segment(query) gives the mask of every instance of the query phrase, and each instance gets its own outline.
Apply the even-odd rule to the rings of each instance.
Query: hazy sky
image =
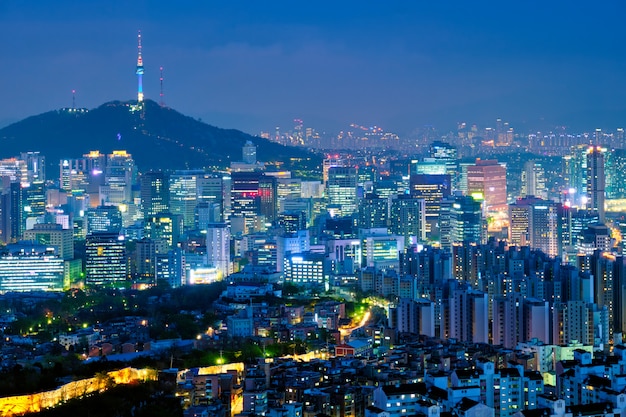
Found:
[[[279,125],[286,129],[294,118],[304,118],[305,124],[333,130],[351,123],[376,124],[401,133],[426,124],[449,128],[459,121],[490,123],[499,116],[515,125],[563,124],[589,128],[626,126],[626,1],[610,1],[403,1],[206,1],[38,1],[0,0],[0,124],[72,104],[71,89],[77,89],[77,106],[93,108],[109,100],[136,98],[136,30],[142,29],[145,67],[144,87],[147,98],[159,99],[159,65],[164,67],[166,105],[220,127],[235,127],[253,134]]]

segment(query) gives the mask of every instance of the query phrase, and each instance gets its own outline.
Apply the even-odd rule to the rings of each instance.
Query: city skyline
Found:
[[[620,31],[618,18],[625,7],[616,1],[581,10],[561,2],[496,8],[486,4],[421,5],[401,2],[372,6],[355,3],[293,7],[283,1],[260,5],[248,2],[244,7],[186,2],[173,9],[161,2],[107,3],[106,7],[62,1],[51,5],[42,2],[0,5],[0,33],[9,41],[0,46],[4,64],[0,68],[0,91],[4,99],[0,109],[0,125],[72,104],[72,90],[76,90],[76,106],[92,108],[111,100],[125,100],[136,96],[137,29],[143,32],[146,99],[160,100],[160,66],[164,68],[164,100],[167,105],[217,126],[236,128],[255,134],[276,124],[286,126],[296,117],[324,129],[338,129],[352,122],[381,125],[387,130],[405,134],[428,123],[447,129],[460,121],[488,123],[500,117],[517,127],[565,124],[575,127],[619,128],[626,115],[620,92],[626,90],[626,83],[620,76],[626,63],[620,55],[625,35]],[[585,29],[599,23],[602,30]]]

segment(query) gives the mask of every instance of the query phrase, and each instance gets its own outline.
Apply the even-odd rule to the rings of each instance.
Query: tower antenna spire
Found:
[[[143,92],[142,79],[144,72],[142,56],[141,32],[142,31],[138,31],[138,53],[136,70],[136,74],[138,78],[138,87],[137,100],[140,105],[143,102],[144,96]]]
[[[76,110],[76,90],[74,89],[72,89],[72,109],[75,110]]]
[[[163,83],[164,79],[163,74],[163,66],[161,66],[160,69],[160,106],[163,107],[165,106],[164,99]]]

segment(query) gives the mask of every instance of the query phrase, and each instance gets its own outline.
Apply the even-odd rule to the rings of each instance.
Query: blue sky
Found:
[[[562,124],[585,128],[626,126],[626,32],[623,21],[626,7],[621,1],[585,2],[390,1],[386,2],[200,1],[22,1],[0,0],[0,124],[71,104],[71,89],[77,89],[77,105],[91,108],[113,99],[132,99],[136,94],[136,30],[143,30],[146,97],[159,100],[159,65],[164,67],[166,105],[220,127],[234,127],[254,134],[278,126],[289,127],[293,118],[303,118],[306,125],[333,130],[351,123],[376,124],[403,134],[428,123],[447,129],[459,121],[487,124],[500,117],[521,128]]]

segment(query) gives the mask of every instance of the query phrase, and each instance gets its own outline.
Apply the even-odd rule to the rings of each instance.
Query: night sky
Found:
[[[426,124],[452,129],[459,120],[493,125],[498,116],[517,127],[542,127],[563,124],[582,129],[626,127],[626,1],[521,1],[517,2],[431,1],[244,1],[36,1],[0,0],[0,125],[49,110],[72,105],[71,89],[77,89],[77,106],[92,108],[111,100],[126,100],[136,97],[136,30],[142,30],[144,51],[144,88],[147,98],[159,100],[159,65],[164,67],[166,105],[220,127],[233,127],[255,134],[279,125],[286,130],[294,118],[304,118],[305,125],[333,131],[353,122],[365,125],[376,124],[403,134]]]

